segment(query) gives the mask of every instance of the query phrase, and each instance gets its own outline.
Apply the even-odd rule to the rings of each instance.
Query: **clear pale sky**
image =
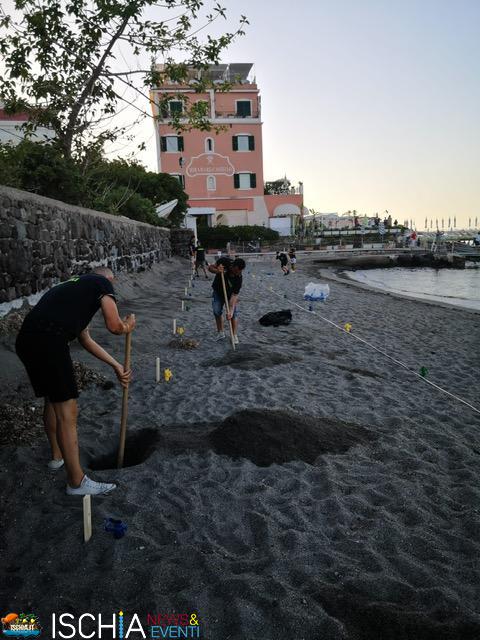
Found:
[[[251,20],[245,36],[229,50],[228,61],[254,61],[257,81],[261,90],[264,127],[264,168],[266,180],[286,175],[292,180],[304,182],[306,206],[323,212],[355,210],[368,214],[387,209],[400,220],[412,218],[423,228],[425,218],[457,217],[457,226],[480,214],[480,0],[317,0],[241,1],[225,3],[233,16],[239,10]]]
[[[222,62],[253,62],[262,97],[265,180],[288,176],[292,182],[304,182],[305,206],[324,212],[355,210],[370,215],[388,209],[393,218],[414,220],[421,229],[426,219],[457,218],[457,228],[480,216],[480,0],[295,0],[223,0],[230,21],[217,23],[221,29],[232,28],[242,12],[250,21],[246,34],[225,53]],[[155,141],[152,120],[146,120],[138,131],[137,142],[146,141],[150,149],[137,157],[151,169],[156,170]],[[120,155],[135,150],[135,144],[117,145]]]

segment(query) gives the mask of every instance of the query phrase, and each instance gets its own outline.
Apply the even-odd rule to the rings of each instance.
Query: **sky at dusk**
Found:
[[[480,0],[297,0],[294,4],[289,0],[224,0],[229,20],[216,23],[214,34],[233,28],[241,13],[251,21],[245,33],[223,56],[222,62],[252,62],[262,98],[262,107],[265,180],[287,176],[293,183],[304,182],[305,206],[321,212],[342,212],[353,210],[370,215],[388,210],[393,218],[413,220],[423,229],[425,219],[457,218],[457,228],[480,216]],[[147,119],[137,131],[135,143],[115,145],[109,156],[127,154],[138,142],[147,141],[148,150],[136,156],[151,170],[157,169],[153,120]],[[151,13],[151,18],[160,19],[161,13]]]
[[[322,212],[356,210],[369,214],[388,210],[400,220],[413,218],[423,228],[425,218],[457,217],[457,226],[480,214],[480,2],[473,0],[346,0],[327,1],[309,0],[265,2],[242,0],[241,10],[251,21],[246,35],[229,49],[228,61],[254,61],[257,81],[261,90],[264,127],[264,170],[266,180],[286,175],[293,181],[303,180],[306,206]],[[240,3],[231,2],[226,5],[233,17]]]

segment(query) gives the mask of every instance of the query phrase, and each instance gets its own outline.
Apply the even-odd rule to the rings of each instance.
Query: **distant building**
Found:
[[[259,91],[255,79],[251,77],[252,63],[233,64],[219,64],[202,71],[191,69],[191,84],[166,84],[153,88],[151,92],[156,123],[158,170],[176,176],[189,196],[189,216],[204,217],[203,222],[211,226],[222,224],[231,226],[242,225],[261,225],[277,230],[284,235],[290,235],[303,211],[303,188],[287,188],[287,192],[264,195],[261,105]],[[181,113],[184,107],[180,96],[194,102],[203,101],[207,104],[209,120],[214,127],[219,126],[223,128],[220,132],[195,130],[179,134],[168,124],[173,112]],[[227,91],[209,90],[205,93],[196,93],[193,87],[198,74],[206,73],[215,85],[228,81],[232,87]],[[166,95],[173,96],[162,109],[159,105]]]
[[[3,103],[0,102],[0,143],[3,144],[7,143],[16,145],[17,144],[24,139],[24,135],[22,125],[28,122],[28,115],[25,113],[19,113],[11,115],[6,113]],[[42,140],[54,138],[54,132],[50,129],[43,127],[38,127],[32,137],[33,140]]]

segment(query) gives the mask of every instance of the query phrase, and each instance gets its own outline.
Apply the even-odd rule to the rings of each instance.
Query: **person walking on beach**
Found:
[[[297,260],[295,251],[295,247],[291,244],[288,255],[290,261],[291,267],[291,271],[295,273],[296,268],[296,264]]]
[[[112,333],[119,335],[131,332],[135,326],[135,316],[129,315],[123,321],[119,316],[112,284],[114,277],[111,269],[100,267],[92,273],[74,277],[51,288],[25,318],[16,341],[16,352],[26,369],[36,396],[44,398],[44,427],[51,447],[52,459],[47,465],[50,470],[55,471],[65,465],[67,480],[66,494],[71,495],[92,495],[107,494],[116,488],[116,484],[96,482],[86,476],[80,464],[77,434],[77,399],[79,395],[68,343],[77,338],[84,349],[112,367],[121,385],[127,387],[132,374],[94,341],[89,333],[88,325],[95,313],[101,308],[107,329]]]
[[[277,252],[276,259],[280,260],[281,268],[282,272],[283,271],[284,275],[288,275],[289,274],[288,263],[288,257],[286,253],[284,252]]]
[[[192,266],[192,271],[195,265],[195,253],[196,251],[195,236],[191,235],[190,241],[188,247],[189,254]]]
[[[205,250],[199,240],[195,250],[195,274],[198,279],[199,275],[198,271],[199,267],[201,267],[207,280],[209,279],[205,266],[206,262],[205,254]]]
[[[227,297],[229,304],[229,314],[227,314],[227,320],[232,321],[233,339],[235,345],[239,343],[237,332],[238,326],[238,298],[242,285],[242,272],[245,268],[245,262],[242,258],[237,258],[233,260],[227,257],[222,257],[217,260],[215,265],[209,265],[208,270],[213,273],[216,274],[212,286],[213,291],[212,298],[212,307],[217,329],[217,341],[225,338],[223,314],[223,308],[225,301],[221,273],[223,273],[224,277]]]

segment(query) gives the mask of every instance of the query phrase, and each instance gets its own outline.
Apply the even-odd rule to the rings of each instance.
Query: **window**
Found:
[[[215,191],[216,189],[216,177],[214,176],[208,176],[207,179],[207,190],[211,191]]]
[[[251,115],[251,101],[249,100],[240,100],[236,101],[236,115],[239,117],[250,117]]]
[[[201,115],[203,117],[209,117],[210,113],[210,102],[205,100],[197,100],[193,105],[194,110],[197,115]]]
[[[256,174],[252,173],[239,173],[234,175],[234,189],[247,189],[256,188]]]
[[[177,179],[183,189],[185,188],[185,176],[181,174],[170,174],[172,177]]]
[[[206,138],[205,143],[205,151],[206,153],[215,151],[214,150],[214,140],[211,138]]]
[[[160,104],[160,110],[162,118],[168,118],[173,115],[178,115],[183,113],[183,102],[180,100],[169,100],[168,102],[162,101]]]
[[[170,100],[172,101],[169,101],[169,111],[171,115],[174,114],[181,114],[183,111],[183,102],[179,100],[178,101],[174,100]]]
[[[232,137],[232,147],[234,151],[251,151],[255,149],[255,145],[254,136],[243,134],[241,135],[237,135]]]
[[[170,136],[161,136],[160,141],[161,151],[168,152],[177,152],[184,151],[184,141],[182,136],[168,135]]]

